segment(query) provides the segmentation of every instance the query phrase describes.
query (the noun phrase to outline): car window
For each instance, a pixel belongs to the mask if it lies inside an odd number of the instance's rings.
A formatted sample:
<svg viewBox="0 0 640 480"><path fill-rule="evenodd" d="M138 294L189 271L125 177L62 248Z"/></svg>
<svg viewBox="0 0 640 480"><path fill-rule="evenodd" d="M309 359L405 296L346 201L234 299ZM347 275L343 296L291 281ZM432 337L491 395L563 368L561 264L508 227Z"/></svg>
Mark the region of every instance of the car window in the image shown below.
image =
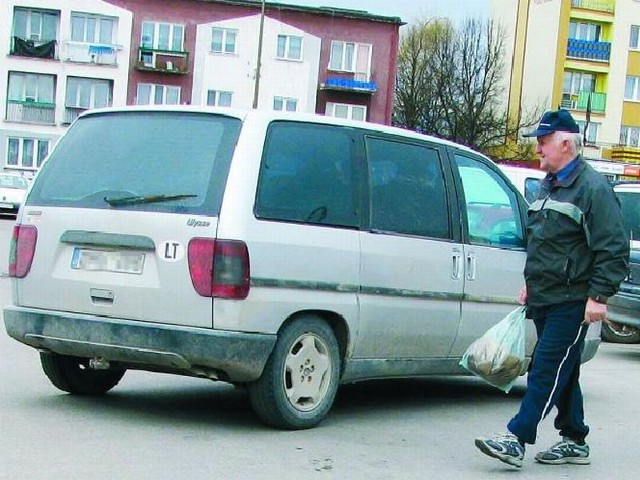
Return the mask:
<svg viewBox="0 0 640 480"><path fill-rule="evenodd" d="M240 130L240 120L224 116L198 113L136 111L123 113L101 113L79 118L61 139L42 168L39 181L35 183L29 198L31 204L97 208L113 208L180 213L217 214L219 210L231 158ZM140 202L118 201L139 198Z"/></svg>
<svg viewBox="0 0 640 480"><path fill-rule="evenodd" d="M413 235L438 238L451 238L451 233L444 178L438 150L424 145L411 144L379 138L366 138L366 148L370 180L371 216L370 223L371 229Z"/></svg>
<svg viewBox="0 0 640 480"><path fill-rule="evenodd" d="M620 201L624 225L626 230L628 233L631 240L640 240L640 191L636 193L632 192L615 192Z"/></svg>
<svg viewBox="0 0 640 480"><path fill-rule="evenodd" d="M537 198L538 193L540 185L540 179L528 177L529 178L525 178L524 187L524 194L525 198L529 203L533 203Z"/></svg>
<svg viewBox="0 0 640 480"><path fill-rule="evenodd" d="M268 126L256 197L255 213L258 218L334 226L355 227L359 226L357 173L354 162L352 134L350 129L344 127L297 122L277 121Z"/></svg>
<svg viewBox="0 0 640 480"><path fill-rule="evenodd" d="M484 163L471 157L456 154L455 158L463 186L469 239L474 244L504 247L524 247L524 230L520 214L516 195L507 185L503 178L496 172Z"/></svg>

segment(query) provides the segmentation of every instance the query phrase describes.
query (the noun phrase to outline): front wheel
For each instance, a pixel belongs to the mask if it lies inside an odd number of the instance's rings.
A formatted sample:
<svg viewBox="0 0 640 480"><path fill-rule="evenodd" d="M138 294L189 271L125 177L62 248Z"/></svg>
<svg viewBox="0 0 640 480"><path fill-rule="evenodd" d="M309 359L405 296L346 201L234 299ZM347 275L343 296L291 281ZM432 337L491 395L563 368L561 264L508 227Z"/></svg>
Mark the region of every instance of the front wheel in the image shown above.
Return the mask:
<svg viewBox="0 0 640 480"><path fill-rule="evenodd" d="M632 344L640 342L640 329L634 327L623 325L615 322L607 321L602 323L602 338L609 342L615 343Z"/></svg>
<svg viewBox="0 0 640 480"><path fill-rule="evenodd" d="M340 367L340 355L337 341L331 327L318 316L307 315L296 320L286 326L279 334L279 338L260 378L248 386L251 403L255 412L262 421L274 427L294 430L311 428L323 420L333 404L338 386Z"/></svg>
<svg viewBox="0 0 640 480"><path fill-rule="evenodd" d="M117 385L125 373L124 369L95 370L89 367L89 359L86 358L55 354L41 351L40 356L41 364L44 372L54 386L61 390L72 394L85 395L93 395L102 394L108 391Z"/></svg>

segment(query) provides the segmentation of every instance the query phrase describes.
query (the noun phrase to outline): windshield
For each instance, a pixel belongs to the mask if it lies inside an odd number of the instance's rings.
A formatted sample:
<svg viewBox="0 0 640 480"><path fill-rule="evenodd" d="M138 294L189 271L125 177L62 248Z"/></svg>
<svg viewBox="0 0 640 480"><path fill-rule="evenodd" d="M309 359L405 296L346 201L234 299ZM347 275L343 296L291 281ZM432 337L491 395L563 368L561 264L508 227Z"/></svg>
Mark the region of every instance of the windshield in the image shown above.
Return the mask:
<svg viewBox="0 0 640 480"><path fill-rule="evenodd" d="M130 111L126 112L106 112L80 118L60 141L43 166L29 197L29 204L113 209L111 208L182 213L218 214L230 162L240 129L240 120L219 115L185 112Z"/></svg>

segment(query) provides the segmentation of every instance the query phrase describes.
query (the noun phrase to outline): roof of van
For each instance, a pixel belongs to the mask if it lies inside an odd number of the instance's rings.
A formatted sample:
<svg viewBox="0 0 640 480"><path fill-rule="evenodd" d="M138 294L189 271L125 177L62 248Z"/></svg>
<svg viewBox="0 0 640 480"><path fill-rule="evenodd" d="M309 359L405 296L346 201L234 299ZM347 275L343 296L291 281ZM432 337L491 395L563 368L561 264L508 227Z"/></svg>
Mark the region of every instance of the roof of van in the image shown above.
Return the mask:
<svg viewBox="0 0 640 480"><path fill-rule="evenodd" d="M385 133L404 136L417 139L429 141L445 145L465 151L474 153L488 159L485 155L466 146L447 140L402 128L363 121L344 119L311 113L289 112L260 110L240 109L221 107L186 105L128 105L130 106L99 108L87 110L80 114L78 118L99 114L119 112L136 111L211 113L234 117L243 120L250 116L260 117L271 120L294 120L333 125L338 125L350 127L364 128Z"/></svg>
<svg viewBox="0 0 640 480"><path fill-rule="evenodd" d="M533 177L538 178L543 178L546 176L546 172L537 169L508 165L498 164L499 168L506 173L511 173L515 174L520 173Z"/></svg>

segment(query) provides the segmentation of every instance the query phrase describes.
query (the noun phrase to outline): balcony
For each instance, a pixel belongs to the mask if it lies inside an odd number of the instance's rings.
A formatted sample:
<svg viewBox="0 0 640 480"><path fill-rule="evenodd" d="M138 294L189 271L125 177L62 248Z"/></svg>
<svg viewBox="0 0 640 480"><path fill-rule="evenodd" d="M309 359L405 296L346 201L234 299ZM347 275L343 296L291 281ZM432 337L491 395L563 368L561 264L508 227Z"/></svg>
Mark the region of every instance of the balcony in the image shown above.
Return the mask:
<svg viewBox="0 0 640 480"><path fill-rule="evenodd" d="M12 37L12 43L10 53L10 55L36 58L55 59L57 58L56 52L57 42L56 40L43 41L39 41L17 37Z"/></svg>
<svg viewBox="0 0 640 480"><path fill-rule="evenodd" d="M569 37L567 47L567 57L608 63L610 58L611 44L610 42L604 42L581 40L570 38Z"/></svg>
<svg viewBox="0 0 640 480"><path fill-rule="evenodd" d="M577 94L564 93L562 97L561 108L586 112L589 102L589 95L591 98L590 113L605 113L606 105L606 93L585 91L581 91Z"/></svg>
<svg viewBox="0 0 640 480"><path fill-rule="evenodd" d="M328 77L325 82L326 83L321 84L321 89L324 90L338 91L359 93L372 94L377 91L377 84L372 81L366 81L357 79L334 77Z"/></svg>
<svg viewBox="0 0 640 480"><path fill-rule="evenodd" d="M7 105L6 120L15 122L40 124L47 125L55 125L55 104L37 102L33 101L28 101L8 100Z"/></svg>
<svg viewBox="0 0 640 480"><path fill-rule="evenodd" d="M66 41L63 48L62 57L65 61L83 63L87 63L99 65L117 65L117 53L121 48L120 46L103 44L91 44L82 42Z"/></svg>
<svg viewBox="0 0 640 480"><path fill-rule="evenodd" d="M82 113L87 110L86 108L76 107L70 107L65 107L64 116L62 123L65 124L70 124Z"/></svg>
<svg viewBox="0 0 640 480"><path fill-rule="evenodd" d="M185 51L163 50L140 46L139 49L139 58L135 69L142 71L148 71L175 74L188 74L188 61L189 53Z"/></svg>
<svg viewBox="0 0 640 480"><path fill-rule="evenodd" d="M578 8L587 10L591 10L610 13L614 13L615 9L615 0L572 0L571 3L572 8Z"/></svg>

